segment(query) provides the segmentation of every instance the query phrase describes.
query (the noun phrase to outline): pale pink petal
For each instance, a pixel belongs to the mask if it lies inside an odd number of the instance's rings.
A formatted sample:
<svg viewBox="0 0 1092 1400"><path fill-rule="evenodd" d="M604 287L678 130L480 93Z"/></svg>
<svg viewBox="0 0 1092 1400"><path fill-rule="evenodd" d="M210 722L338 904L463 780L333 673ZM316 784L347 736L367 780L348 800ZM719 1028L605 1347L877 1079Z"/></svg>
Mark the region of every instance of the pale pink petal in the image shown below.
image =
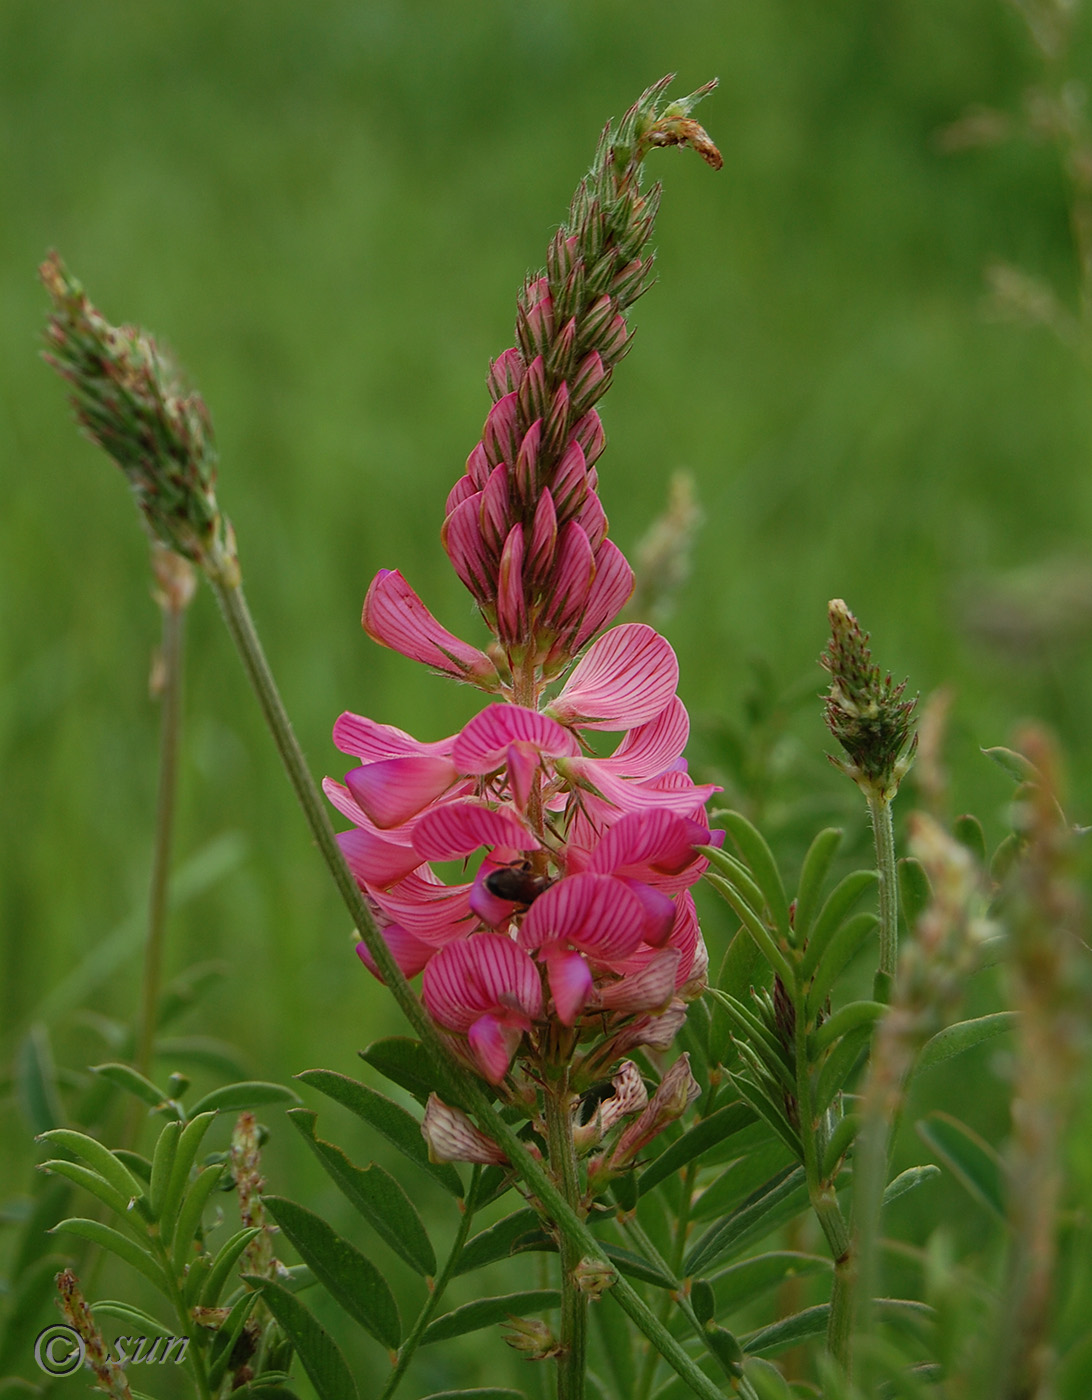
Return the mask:
<svg viewBox="0 0 1092 1400"><path fill-rule="evenodd" d="M366 816L352 797L347 788L329 777L325 777L322 782L324 794L339 813L356 825L366 827L371 825Z"/></svg>
<svg viewBox="0 0 1092 1400"><path fill-rule="evenodd" d="M446 860L468 855L482 846L504 845L524 851L539 849L539 842L511 810L495 810L475 800L461 800L436 807L424 814L413 830L413 844L420 858L428 860Z"/></svg>
<svg viewBox="0 0 1092 1400"><path fill-rule="evenodd" d="M441 625L398 571L380 570L371 584L363 607L362 624L369 636L379 643L447 674L491 687L500 684L494 663L484 653L462 641Z"/></svg>
<svg viewBox="0 0 1092 1400"><path fill-rule="evenodd" d="M604 539L595 555L595 575L586 599L585 608L572 641L572 650L577 650L596 632L614 618L626 603L633 591L635 580L632 569L622 552L610 539Z"/></svg>
<svg viewBox="0 0 1092 1400"><path fill-rule="evenodd" d="M526 594L523 577L524 539L522 524L512 526L504 545L498 571L496 603L497 631L502 642L512 645L527 641L528 622Z"/></svg>
<svg viewBox="0 0 1092 1400"><path fill-rule="evenodd" d="M480 603L491 602L496 592L496 565L489 555L482 536L480 521L481 493L476 493L461 501L445 518L441 533L441 542L462 582Z"/></svg>
<svg viewBox="0 0 1092 1400"><path fill-rule="evenodd" d="M422 864L423 858L410 847L389 842L370 830L357 827L349 831L338 834L337 840L351 872L359 885L367 887L373 893L399 881Z"/></svg>
<svg viewBox="0 0 1092 1400"><path fill-rule="evenodd" d="M354 756L366 763L404 756L450 755L454 736L431 742L422 742L393 725L381 724L364 716L345 711L335 722L333 730L334 743L341 752Z"/></svg>
<svg viewBox="0 0 1092 1400"><path fill-rule="evenodd" d="M493 703L475 715L455 738L452 750L452 759L460 773L482 775L495 771L506 763L508 747L514 743L527 743L545 756L552 757L580 754L579 746L573 735L554 720L534 710L518 705Z"/></svg>
<svg viewBox="0 0 1092 1400"><path fill-rule="evenodd" d="M487 1014L472 1024L467 1033L470 1052L485 1078L495 1085L503 1081L524 1033L519 1027L501 1023L495 1016Z"/></svg>
<svg viewBox="0 0 1092 1400"><path fill-rule="evenodd" d="M509 745L507 752L506 771L510 791L516 806L525 813L534 785L534 780L540 769L541 757L537 749L525 741L518 741Z"/></svg>
<svg viewBox="0 0 1092 1400"><path fill-rule="evenodd" d="M381 830L397 826L409 820L450 788L458 776L455 766L447 757L418 757L395 758L369 764L353 770L346 775L345 784L361 808Z"/></svg>
<svg viewBox="0 0 1092 1400"><path fill-rule="evenodd" d="M479 1130L464 1112L443 1103L435 1093L428 1099L421 1130L428 1146L429 1157L432 1162L463 1162L500 1165L507 1162L507 1158L496 1143Z"/></svg>
<svg viewBox="0 0 1092 1400"><path fill-rule="evenodd" d="M601 765L605 765L619 776L638 779L652 778L672 767L681 757L689 736L689 720L685 706L676 695L664 710L653 719L628 731L618 746L608 758L598 760Z"/></svg>
<svg viewBox="0 0 1092 1400"><path fill-rule="evenodd" d="M624 975L618 981L598 988L598 1001L603 1007L626 1015L664 1009L669 1005L676 990L680 953L677 949L663 948L655 951L642 968Z"/></svg>
<svg viewBox="0 0 1092 1400"><path fill-rule="evenodd" d="M598 494L588 493L577 520L585 533L594 552L606 537L608 529L608 521Z"/></svg>
<svg viewBox="0 0 1092 1400"><path fill-rule="evenodd" d="M600 962L624 957L641 943L645 922L644 905L623 882L606 875L579 874L557 881L532 904L520 927L519 940L526 949L547 948L560 943L574 945Z"/></svg>
<svg viewBox="0 0 1092 1400"><path fill-rule="evenodd" d="M427 866L423 866L386 890L374 889L369 892L385 915L414 935L436 947L464 938L477 924L469 903L470 884L448 886L439 881Z"/></svg>
<svg viewBox="0 0 1092 1400"><path fill-rule="evenodd" d="M547 711L563 722L594 728L632 728L657 718L672 702L678 682L678 661L669 643L649 625L636 623L615 627L594 642L570 676L562 692L549 704Z"/></svg>
<svg viewBox="0 0 1092 1400"><path fill-rule="evenodd" d="M398 925L389 925L380 931L404 977L411 978L421 972L436 951L434 947L422 941ZM382 977L366 944L362 941L356 944L356 954L378 980L383 981Z"/></svg>
<svg viewBox="0 0 1092 1400"><path fill-rule="evenodd" d="M679 1031L686 1020L687 1008L682 999L674 999L662 1015L647 1015L627 1026L612 1042L615 1053L622 1053L643 1046L660 1051L665 1051L671 1048Z"/></svg>
<svg viewBox="0 0 1092 1400"><path fill-rule="evenodd" d="M556 1014L563 1024L572 1026L590 999L594 989L592 976L584 957L577 952L558 951L552 952L547 961L548 980Z"/></svg>
<svg viewBox="0 0 1092 1400"><path fill-rule="evenodd" d="M558 771L600 795L608 803L622 812L643 813L661 809L692 817L714 792L721 790L718 785L711 784L682 787L654 786L650 783L631 782L617 777L593 759L576 758L558 760Z"/></svg>

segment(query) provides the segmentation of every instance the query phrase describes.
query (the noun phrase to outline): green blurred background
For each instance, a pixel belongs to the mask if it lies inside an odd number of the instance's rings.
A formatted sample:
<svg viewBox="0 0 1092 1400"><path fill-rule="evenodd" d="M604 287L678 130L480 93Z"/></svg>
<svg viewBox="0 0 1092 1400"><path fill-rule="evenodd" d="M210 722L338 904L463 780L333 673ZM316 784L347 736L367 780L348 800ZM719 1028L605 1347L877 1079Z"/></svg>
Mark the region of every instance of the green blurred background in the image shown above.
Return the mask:
<svg viewBox="0 0 1092 1400"><path fill-rule="evenodd" d="M722 85L698 112L726 156L718 176L687 152L652 157L666 191L657 235L659 283L634 311L640 335L602 408L610 445L599 470L614 538L629 551L664 505L671 472L690 471L703 515L690 578L666 630L681 656L681 692L695 720L694 768L731 783L731 736L756 704L754 658L763 658L766 692L819 694L827 598L842 595L873 634L876 657L924 695L950 684L953 806L976 808L996 839L1008 786L976 749L1009 740L1022 715L1045 717L1068 750L1075 817L1088 822L1092 485L1087 361L1048 330L984 315L987 265L1001 259L1051 283L1065 305L1079 298L1064 159L1016 123L1007 141L973 145L943 134L976 103L1018 117L1044 70L1016 11L997 0L743 0L428 3L7 0L0 9L0 454L4 485L0 524L0 1033L5 1064L35 1018L47 1024L63 1065L109 1057L78 1006L126 1019L135 1005L156 781L157 712L147 685L158 629L143 538L119 476L73 429L61 387L36 358L46 306L35 265L55 246L111 319L140 321L170 345L209 403L221 448L220 499L238 531L248 596L315 774L345 771L328 734L339 711L353 708L435 739L473 713L476 697L371 644L359 630L360 601L376 568L399 567L448 626L482 635L438 543L444 499L481 431L488 360L511 342L515 290L540 261L603 124L668 69L684 93L716 74ZM251 1074L277 1080L319 1063L353 1074L358 1047L400 1027L389 1005L352 956L345 916L312 848L207 592L191 610L177 861L197 863L197 891L172 920L167 971L223 959L227 974L185 1026L239 1043ZM819 705L763 721L776 791L797 813L856 807L826 763ZM10 1100L2 1112L5 1185L24 1185L24 1123ZM281 1186L309 1178L293 1142L275 1148ZM324 1112L322 1124L362 1156L362 1135ZM1071 68L1085 67L1086 35L1078 31Z"/></svg>

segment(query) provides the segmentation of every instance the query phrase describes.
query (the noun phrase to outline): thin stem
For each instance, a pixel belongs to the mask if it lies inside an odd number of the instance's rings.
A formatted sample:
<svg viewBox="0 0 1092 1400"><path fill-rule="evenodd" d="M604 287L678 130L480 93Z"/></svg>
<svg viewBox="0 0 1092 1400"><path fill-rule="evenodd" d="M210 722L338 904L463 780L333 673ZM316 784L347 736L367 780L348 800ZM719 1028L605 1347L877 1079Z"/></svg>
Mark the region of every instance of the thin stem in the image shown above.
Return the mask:
<svg viewBox="0 0 1092 1400"><path fill-rule="evenodd" d="M879 877L880 955L877 982L878 1000L889 1001L897 967L898 947L898 890L891 802L877 791L872 790L866 793L874 838L877 868Z"/></svg>
<svg viewBox="0 0 1092 1400"><path fill-rule="evenodd" d="M561 1271L561 1293L560 1352L557 1359L557 1400L583 1400L587 1358L588 1294L578 1287L575 1274L583 1254L579 1242L564 1233L559 1240ZM574 1211L579 1210L580 1188L573 1135L572 1098L566 1070L555 1084L549 1085L545 1092L545 1114L550 1166L567 1203Z"/></svg>
<svg viewBox="0 0 1092 1400"><path fill-rule="evenodd" d="M178 762L180 748L184 611L165 598L162 602L162 636L161 649L162 691L160 725L159 777L153 858L135 1063L137 1070L147 1076L151 1066L156 1028L167 915L171 843L176 805Z"/></svg>
<svg viewBox="0 0 1092 1400"><path fill-rule="evenodd" d="M509 1124L496 1111L477 1080L452 1062L433 1024L396 963L345 862L323 804L289 722L237 580L237 566L232 559L214 561L207 574L309 826L360 935L374 959L380 975L430 1055L443 1087L450 1085L502 1151L559 1230L593 1260L602 1259L601 1246ZM625 1279L618 1275L608 1292L696 1394L707 1400L723 1400L722 1392L705 1375Z"/></svg>
<svg viewBox="0 0 1092 1400"><path fill-rule="evenodd" d="M457 1266L467 1239L475 1211L476 1194L480 1177L480 1167L475 1165L456 1236L441 1272L435 1280L424 1305L410 1333L399 1348L396 1361L378 1400L390 1400L417 1349L423 1335L437 1308Z"/></svg>

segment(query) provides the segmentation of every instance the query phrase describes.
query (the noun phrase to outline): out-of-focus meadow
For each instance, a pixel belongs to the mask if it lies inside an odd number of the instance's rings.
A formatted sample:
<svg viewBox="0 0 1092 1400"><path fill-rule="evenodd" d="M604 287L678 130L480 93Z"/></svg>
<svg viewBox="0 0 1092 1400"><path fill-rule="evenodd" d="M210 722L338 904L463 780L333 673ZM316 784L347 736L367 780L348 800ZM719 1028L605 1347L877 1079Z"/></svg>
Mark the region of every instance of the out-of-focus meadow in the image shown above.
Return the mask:
<svg viewBox="0 0 1092 1400"><path fill-rule="evenodd" d="M221 454L220 498L238 533L248 596L315 774L345 771L328 735L338 712L353 708L431 739L453 731L477 708L475 696L372 644L359 629L360 602L377 567L398 567L453 630L483 635L438 543L445 496L481 430L488 359L509 344L519 281L539 264L603 124L668 69L683 93L716 75L722 85L698 112L726 156L719 176L685 152L655 154L649 175L664 182L656 285L634 312L639 335L602 408L609 444L599 472L614 539L629 552L665 506L671 474L690 472L702 514L690 574L665 629L679 653L696 769L732 784L734 742L761 692L819 694L827 599L843 596L873 635L876 657L924 695L949 685L952 808L974 807L996 841L1010 787L977 747L1010 742L1016 721L1033 713L1053 726L1068 756L1074 818L1091 820L1092 450L1088 359L1049 328L996 315L986 269L1003 262L1045 281L1075 310L1079 291L1066 164L1057 146L1022 123L1044 66L1017 11L997 0L781 0L483 3L161 4L10 0L0 9L0 125L4 213L0 225L0 767L0 1038L6 1065L33 1022L46 1024L63 1067L111 1057L86 1011L127 1019L135 1006L156 786L157 710L147 686L158 630L145 541L118 473L74 431L61 387L37 359L46 301L34 269L54 246L110 318L141 322L170 345L211 408ZM254 1077L280 1079L320 1063L353 1074L361 1045L399 1029L398 1016L353 956L346 918L306 834L208 593L201 593L190 613L177 859L191 885L169 928L168 975L207 959L226 963L225 976L180 1028L237 1042ZM751 740L769 759L769 791L729 791L775 829L842 811L860 838L856 793L828 765L818 702L768 714ZM1 1108L4 1186L21 1188L30 1156L12 1099ZM273 1144L277 1172L304 1177L295 1144ZM1070 59L1077 73L1089 47L1079 30ZM710 942L730 930L711 910Z"/></svg>

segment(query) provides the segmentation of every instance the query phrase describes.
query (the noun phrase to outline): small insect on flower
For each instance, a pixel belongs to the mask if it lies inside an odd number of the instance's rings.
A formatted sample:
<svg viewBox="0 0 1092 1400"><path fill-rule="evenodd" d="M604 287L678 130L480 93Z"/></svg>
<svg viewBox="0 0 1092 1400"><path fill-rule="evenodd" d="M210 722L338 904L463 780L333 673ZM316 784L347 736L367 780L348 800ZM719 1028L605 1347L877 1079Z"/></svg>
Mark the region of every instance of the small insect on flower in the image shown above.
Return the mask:
<svg viewBox="0 0 1092 1400"><path fill-rule="evenodd" d="M530 862L525 860L500 867L490 873L483 882L486 889L496 897L529 906L555 882L552 877L536 874Z"/></svg>

